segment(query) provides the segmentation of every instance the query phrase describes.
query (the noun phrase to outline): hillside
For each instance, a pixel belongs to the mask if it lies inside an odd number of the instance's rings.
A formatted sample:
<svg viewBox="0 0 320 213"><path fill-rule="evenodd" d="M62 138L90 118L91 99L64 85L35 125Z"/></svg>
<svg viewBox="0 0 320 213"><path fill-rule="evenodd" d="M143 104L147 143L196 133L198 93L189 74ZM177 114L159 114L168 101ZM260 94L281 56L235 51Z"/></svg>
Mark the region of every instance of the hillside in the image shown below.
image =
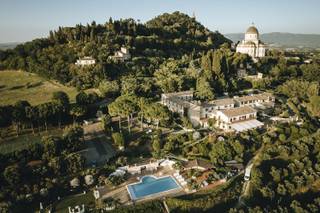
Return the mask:
<svg viewBox="0 0 320 213"><path fill-rule="evenodd" d="M283 33L276 32L272 33L269 33L261 34L261 40L269 44L273 44L275 46L291 47L294 48L298 47L315 48L320 48L320 35L318 34L303 34ZM244 34L242 33L235 33L231 34L225 34L225 36L235 42L242 40L244 38Z"/></svg>
<svg viewBox="0 0 320 213"><path fill-rule="evenodd" d="M12 50L0 51L0 69L17 69L26 70L30 72L36 73L45 78L57 80L63 84L68 83L79 88L85 89L97 86L102 79L118 80L123 75L147 76L151 77L155 71L163 61L169 58L180 58L184 55L190 55L194 52L200 52L218 48L222 43L231 42L218 32L212 32L194 19L185 14L179 12L175 12L171 14L166 13L156 17L144 24L131 19L112 20L111 18L105 24L98 24L94 22L86 25L77 25L73 27L60 27L55 31L51 31L49 37L44 39L38 39L19 45ZM133 57L129 62L123 63L116 63L109 58L122 46L126 46ZM82 68L74 65L76 59L84 56L90 56L96 59L98 63L94 66Z"/></svg>
<svg viewBox="0 0 320 213"><path fill-rule="evenodd" d="M50 81L48 81L34 74L20 71L0 71L0 105L6 105L13 104L20 100L25 100L34 105L47 102L51 100L53 93L57 91L63 91L67 93L72 101L74 100L77 92L75 88L67 87L57 83Z"/></svg>

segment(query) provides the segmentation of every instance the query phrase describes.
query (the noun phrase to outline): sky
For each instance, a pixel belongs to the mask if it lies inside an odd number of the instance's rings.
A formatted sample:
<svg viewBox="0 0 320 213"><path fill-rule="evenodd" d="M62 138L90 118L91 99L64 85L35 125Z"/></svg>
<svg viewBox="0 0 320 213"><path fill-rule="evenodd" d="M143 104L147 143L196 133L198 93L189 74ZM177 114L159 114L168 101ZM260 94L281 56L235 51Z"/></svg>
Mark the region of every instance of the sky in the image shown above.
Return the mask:
<svg viewBox="0 0 320 213"><path fill-rule="evenodd" d="M56 29L60 26L74 26L80 23L84 24L90 23L94 20L97 23L105 23L111 16L113 19L128 18L138 19L145 22L162 13L178 11L191 15L195 13L196 19L211 30L217 30L222 33L235 33L244 32L249 25L253 22L261 33L274 32L309 33L313 33L320 34L320 0L0 0L0 43L11 42L19 42L28 41L40 37L46 37L50 30Z"/></svg>

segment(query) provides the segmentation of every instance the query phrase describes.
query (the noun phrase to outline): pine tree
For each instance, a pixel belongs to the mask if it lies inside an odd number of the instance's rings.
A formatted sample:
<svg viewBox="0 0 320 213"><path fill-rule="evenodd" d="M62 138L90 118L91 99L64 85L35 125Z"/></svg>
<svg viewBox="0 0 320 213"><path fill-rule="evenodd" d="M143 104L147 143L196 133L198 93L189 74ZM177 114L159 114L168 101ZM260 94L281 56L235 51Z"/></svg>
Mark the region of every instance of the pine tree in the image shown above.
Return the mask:
<svg viewBox="0 0 320 213"><path fill-rule="evenodd" d="M222 73L221 59L221 55L220 51L215 51L213 55L212 70L216 76L220 76L221 71Z"/></svg>
<svg viewBox="0 0 320 213"><path fill-rule="evenodd" d="M197 97L203 100L209 100L214 98L214 94L213 89L210 85L209 81L204 77L202 76L197 79L196 89L196 93Z"/></svg>

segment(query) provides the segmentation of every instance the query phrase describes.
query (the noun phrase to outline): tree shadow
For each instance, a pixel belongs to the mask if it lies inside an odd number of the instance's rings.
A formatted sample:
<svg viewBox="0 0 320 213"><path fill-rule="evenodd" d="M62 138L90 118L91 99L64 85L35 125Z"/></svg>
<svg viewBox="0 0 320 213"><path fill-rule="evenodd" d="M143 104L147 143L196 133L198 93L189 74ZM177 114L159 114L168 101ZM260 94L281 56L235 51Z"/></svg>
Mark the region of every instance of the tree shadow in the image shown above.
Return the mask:
<svg viewBox="0 0 320 213"><path fill-rule="evenodd" d="M37 87L43 85L43 82L41 81L33 83L28 83L24 86L27 88L32 88Z"/></svg>
<svg viewBox="0 0 320 213"><path fill-rule="evenodd" d="M16 85L18 86L14 86L10 88L8 89L10 90L15 90L20 89L26 87L23 85Z"/></svg>

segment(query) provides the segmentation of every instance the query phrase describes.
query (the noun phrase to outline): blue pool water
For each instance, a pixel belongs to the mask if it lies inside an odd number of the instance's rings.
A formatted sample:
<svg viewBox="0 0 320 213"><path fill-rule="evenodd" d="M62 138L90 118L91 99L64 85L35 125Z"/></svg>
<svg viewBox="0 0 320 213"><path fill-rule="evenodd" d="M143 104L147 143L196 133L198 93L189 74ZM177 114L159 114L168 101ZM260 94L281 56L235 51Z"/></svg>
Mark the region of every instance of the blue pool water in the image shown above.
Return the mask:
<svg viewBox="0 0 320 213"><path fill-rule="evenodd" d="M161 178L157 178L150 176L144 176L141 180L141 182L135 184L129 185L127 187L131 197L133 200L140 199L147 196L152 195L170 190L180 188L180 187L173 178L169 176Z"/></svg>

